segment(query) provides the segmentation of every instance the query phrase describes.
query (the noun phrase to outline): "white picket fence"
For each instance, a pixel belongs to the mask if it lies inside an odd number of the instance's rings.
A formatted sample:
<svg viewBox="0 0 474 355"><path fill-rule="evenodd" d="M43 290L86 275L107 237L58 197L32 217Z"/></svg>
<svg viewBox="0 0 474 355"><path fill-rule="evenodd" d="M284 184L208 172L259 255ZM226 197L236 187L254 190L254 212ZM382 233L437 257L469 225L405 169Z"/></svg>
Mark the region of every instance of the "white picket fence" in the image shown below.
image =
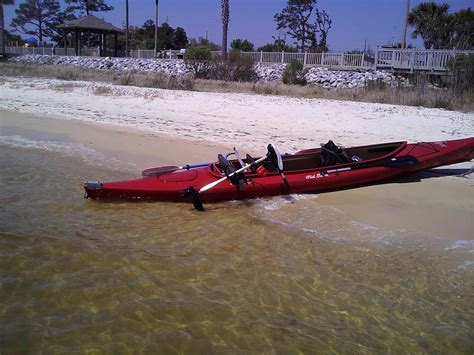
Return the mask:
<svg viewBox="0 0 474 355"><path fill-rule="evenodd" d="M377 48L374 58L364 53L354 53L336 52L314 53L268 52L240 52L240 56L262 63L289 63L295 60L300 62L305 66L315 66L346 70L355 69L384 69L409 72L421 71L441 74L447 72L447 65L450 59L461 54L474 55L474 50L430 50ZM53 55L53 47L7 47L5 52L19 55L32 54ZM132 58L152 59L156 56L153 50L131 50L129 54ZM182 59L183 51L168 50L160 52L160 59ZM82 48L80 53L84 56L99 56L99 48ZM54 55L65 55L65 50L61 47L55 47ZM68 48L67 55L74 55L74 48ZM215 57L221 55L220 50L210 53ZM112 51L109 55L113 55Z"/></svg>

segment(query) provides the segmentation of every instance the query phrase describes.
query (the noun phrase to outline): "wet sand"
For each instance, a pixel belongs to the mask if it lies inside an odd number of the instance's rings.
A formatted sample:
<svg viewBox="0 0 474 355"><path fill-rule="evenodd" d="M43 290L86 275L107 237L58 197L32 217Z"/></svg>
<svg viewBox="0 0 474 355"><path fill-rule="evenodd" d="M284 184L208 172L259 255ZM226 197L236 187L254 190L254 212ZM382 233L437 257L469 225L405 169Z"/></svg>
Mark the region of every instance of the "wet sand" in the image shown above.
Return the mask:
<svg viewBox="0 0 474 355"><path fill-rule="evenodd" d="M456 240L472 240L474 233L474 189L473 182L459 181L463 177L439 177L435 174L416 174L415 178L411 177L402 178L394 182L388 182L384 184L328 193L319 195L318 202L324 205L335 206L346 213L348 217L370 225L393 230L405 230L420 235L423 239Z"/></svg>
<svg viewBox="0 0 474 355"><path fill-rule="evenodd" d="M200 162L214 161L218 153L231 150L231 148L209 143L197 143L187 140L169 137L132 128L108 124L59 119L48 116L16 112L0 111L0 135L16 135L35 140L48 140L82 144L94 149L108 157L136 165L139 170L148 167L162 165L182 165Z"/></svg>
<svg viewBox="0 0 474 355"><path fill-rule="evenodd" d="M350 218L378 227L396 230L406 230L419 235L448 241L463 240L472 240L474 233L474 182L471 173L464 177L458 175L467 172L471 162L441 170L448 175L444 176L437 173L421 173L411 177L378 185L321 194L318 197L318 204L334 207L342 211ZM216 160L217 154L229 151L231 147L200 143L163 136L141 130L109 124L89 123L73 120L58 119L31 114L1 111L0 135L16 135L35 140L50 140L84 144L107 156L136 166L137 176L142 168L153 166L191 164Z"/></svg>

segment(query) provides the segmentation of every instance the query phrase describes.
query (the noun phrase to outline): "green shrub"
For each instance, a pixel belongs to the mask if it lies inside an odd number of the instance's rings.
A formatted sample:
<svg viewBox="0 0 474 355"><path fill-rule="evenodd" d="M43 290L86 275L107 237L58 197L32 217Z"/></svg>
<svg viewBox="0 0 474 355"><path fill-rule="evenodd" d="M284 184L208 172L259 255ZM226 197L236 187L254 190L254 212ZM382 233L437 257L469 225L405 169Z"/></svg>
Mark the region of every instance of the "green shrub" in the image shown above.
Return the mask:
<svg viewBox="0 0 474 355"><path fill-rule="evenodd" d="M246 40L238 39L234 39L231 43L231 47L233 51L237 51L250 52L254 50L254 44L251 42L245 39Z"/></svg>
<svg viewBox="0 0 474 355"><path fill-rule="evenodd" d="M191 46L187 48L184 55L184 59L187 61L207 61L211 60L211 51L208 46L203 46L199 45L201 46Z"/></svg>
<svg viewBox="0 0 474 355"><path fill-rule="evenodd" d="M287 66L283 74L283 78L282 79L284 84L299 85L306 85L306 80L304 76L305 74L304 68L302 63L296 60L292 60Z"/></svg>
<svg viewBox="0 0 474 355"><path fill-rule="evenodd" d="M63 66L58 68L56 77L61 80L69 80L73 81L77 80L78 77L78 73L79 69L74 67L68 66Z"/></svg>
<svg viewBox="0 0 474 355"><path fill-rule="evenodd" d="M387 84L384 82L382 78L378 78L375 80L367 80L364 85L365 85L365 89L369 91L382 91L386 89L387 88Z"/></svg>
<svg viewBox="0 0 474 355"><path fill-rule="evenodd" d="M451 59L448 64L448 68L452 74L451 80L448 79L448 85L456 91L472 91L474 88L474 55L460 55L456 57Z"/></svg>
<svg viewBox="0 0 474 355"><path fill-rule="evenodd" d="M200 46L191 46L187 48L184 55L184 59L191 68L193 72L195 78L200 79L208 79L211 68L210 63L212 57L210 48L206 46L198 45Z"/></svg>
<svg viewBox="0 0 474 355"><path fill-rule="evenodd" d="M216 80L242 82L252 82L256 81L255 65L254 61L249 58L241 56L239 52L232 52L227 55L227 58L219 57L213 59L211 63L210 78Z"/></svg>
<svg viewBox="0 0 474 355"><path fill-rule="evenodd" d="M133 79L135 72L136 71L131 70L130 71L126 71L122 73L119 74L119 76L118 81L120 85L124 85L124 86L128 85L132 85Z"/></svg>
<svg viewBox="0 0 474 355"><path fill-rule="evenodd" d="M194 86L194 80L187 76L183 76L169 75L162 73L154 73L151 75L147 75L142 82L139 83L139 86L145 87L166 89L175 90L192 90Z"/></svg>
<svg viewBox="0 0 474 355"><path fill-rule="evenodd" d="M94 88L93 94L96 95L105 96L109 96L113 95L114 91L109 87L105 86L98 86Z"/></svg>

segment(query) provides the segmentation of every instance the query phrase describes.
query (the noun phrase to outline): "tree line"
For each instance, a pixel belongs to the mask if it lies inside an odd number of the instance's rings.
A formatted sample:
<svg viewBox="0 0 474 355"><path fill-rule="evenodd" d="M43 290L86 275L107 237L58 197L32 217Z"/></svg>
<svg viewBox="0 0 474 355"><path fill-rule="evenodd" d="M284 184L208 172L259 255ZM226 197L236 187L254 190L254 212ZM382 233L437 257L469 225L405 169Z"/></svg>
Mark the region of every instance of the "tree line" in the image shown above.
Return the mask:
<svg viewBox="0 0 474 355"><path fill-rule="evenodd" d="M234 39L231 43L232 50L249 51L255 50L273 52L278 51L295 52L300 51L319 52L328 51L328 37L333 23L328 13L318 6L318 0L287 0L286 6L273 16L278 34L271 42L257 48L247 39ZM59 24L82 16L100 12L111 11L115 8L104 0L64 0L64 8L58 0L24 0L15 11L16 15L11 22L12 33L6 31L6 42L19 41L23 39L16 34L35 36L40 44L47 39L62 46L63 36L56 28ZM449 14L449 5L445 3L439 4L432 1L420 4L411 10L408 17L408 24L413 27L412 38L422 37L425 48L443 49L452 48L474 48L474 12L469 8ZM223 53L227 52L227 34L231 17L230 0L221 0L222 41L220 46L204 38L189 40L183 27L172 28L167 22L155 27L154 20L148 20L141 26L127 26L130 49L153 49L157 35L157 49L178 49L192 45L205 46L212 50L222 50ZM3 19L3 5L13 4L14 0L0 0L0 28L4 28ZM126 42L123 36L118 39L122 48ZM96 43L88 37L87 43L92 44ZM2 34L1 43L6 43Z"/></svg>
<svg viewBox="0 0 474 355"><path fill-rule="evenodd" d="M412 38L421 37L426 49L450 49L454 48L461 49L470 49L474 48L474 13L471 8L463 9L453 13L449 13L449 4L445 3L439 4L432 2L421 3L410 12L408 18L408 23L415 29L412 33Z"/></svg>

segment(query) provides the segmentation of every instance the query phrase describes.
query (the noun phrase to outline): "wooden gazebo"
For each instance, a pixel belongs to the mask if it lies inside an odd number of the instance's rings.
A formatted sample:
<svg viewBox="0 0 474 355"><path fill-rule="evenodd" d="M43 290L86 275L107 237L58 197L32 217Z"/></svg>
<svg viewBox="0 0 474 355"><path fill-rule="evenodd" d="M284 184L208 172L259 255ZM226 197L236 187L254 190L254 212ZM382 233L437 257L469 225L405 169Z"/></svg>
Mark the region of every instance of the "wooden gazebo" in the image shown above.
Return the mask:
<svg viewBox="0 0 474 355"><path fill-rule="evenodd" d="M122 30L105 21L98 18L92 15L88 15L57 26L58 28L63 30L64 38L65 55L67 55L67 37L69 33L74 33L74 40L75 56L81 56L81 37L82 33L94 33L99 34L99 40L100 56L106 56L106 51L107 35L114 35L114 56L117 56L117 35L124 32Z"/></svg>

